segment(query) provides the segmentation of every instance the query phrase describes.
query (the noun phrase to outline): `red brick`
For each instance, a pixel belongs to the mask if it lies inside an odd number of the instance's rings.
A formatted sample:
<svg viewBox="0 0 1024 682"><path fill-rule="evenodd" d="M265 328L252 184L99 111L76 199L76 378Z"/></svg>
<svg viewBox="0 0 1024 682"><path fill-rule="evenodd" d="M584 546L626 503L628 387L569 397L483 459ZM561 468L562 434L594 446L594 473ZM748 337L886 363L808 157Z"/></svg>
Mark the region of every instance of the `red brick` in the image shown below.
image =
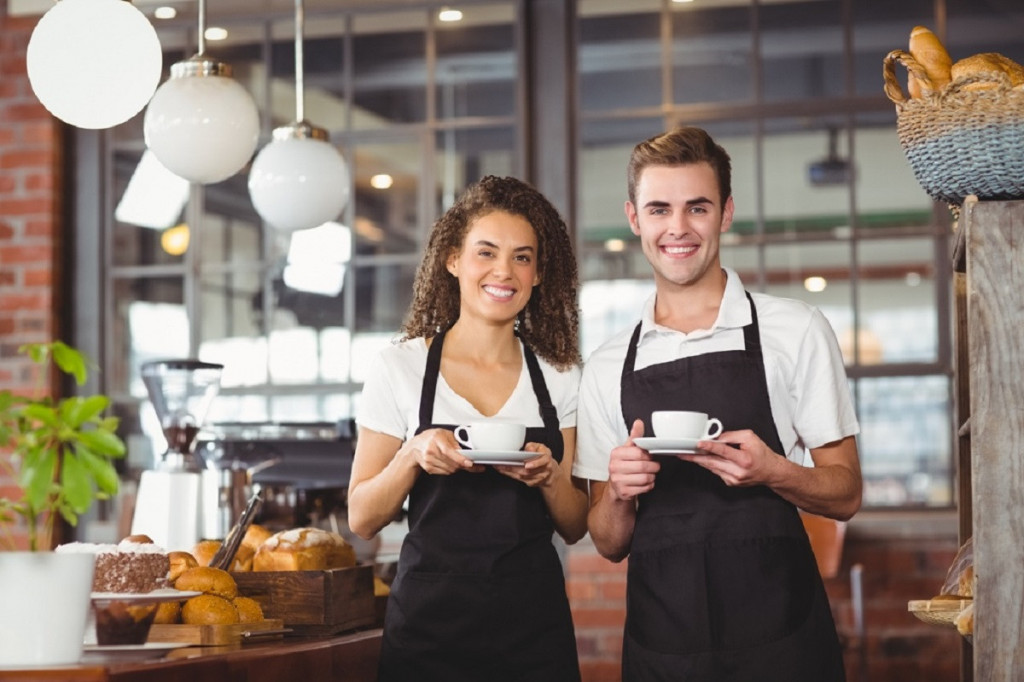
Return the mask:
<svg viewBox="0 0 1024 682"><path fill-rule="evenodd" d="M24 188L29 191L34 190L52 190L55 184L53 176L48 173L29 173L24 179Z"/></svg>
<svg viewBox="0 0 1024 682"><path fill-rule="evenodd" d="M50 287L53 283L52 270L48 267L44 268L39 268L27 269L24 273L24 285L27 287Z"/></svg>
<svg viewBox="0 0 1024 682"><path fill-rule="evenodd" d="M55 142L58 136L57 129L53 118L48 117L37 122L26 122L21 125L20 138L23 142L30 143L41 143L49 145Z"/></svg>
<svg viewBox="0 0 1024 682"><path fill-rule="evenodd" d="M52 248L46 245L36 246L23 245L21 246L7 246L0 249L0 261L6 265L48 263L51 261L53 252Z"/></svg>
<svg viewBox="0 0 1024 682"><path fill-rule="evenodd" d="M0 155L0 168L10 169L11 168L35 168L46 169L50 168L54 161L53 154L49 149L32 149L30 150L11 150ZM7 108L9 113L10 107Z"/></svg>
<svg viewBox="0 0 1024 682"><path fill-rule="evenodd" d="M0 213L6 216L33 215L50 215L53 211L55 207L52 198L46 198L18 199L13 198L0 198Z"/></svg>
<svg viewBox="0 0 1024 682"><path fill-rule="evenodd" d="M47 310L50 304L50 298L48 295L36 294L21 294L0 294L0 310L12 311L24 311L26 310L43 311Z"/></svg>
<svg viewBox="0 0 1024 682"><path fill-rule="evenodd" d="M616 626L620 627L624 624L625 616L625 609L610 609L578 608L573 610L573 619L577 628L609 627Z"/></svg>

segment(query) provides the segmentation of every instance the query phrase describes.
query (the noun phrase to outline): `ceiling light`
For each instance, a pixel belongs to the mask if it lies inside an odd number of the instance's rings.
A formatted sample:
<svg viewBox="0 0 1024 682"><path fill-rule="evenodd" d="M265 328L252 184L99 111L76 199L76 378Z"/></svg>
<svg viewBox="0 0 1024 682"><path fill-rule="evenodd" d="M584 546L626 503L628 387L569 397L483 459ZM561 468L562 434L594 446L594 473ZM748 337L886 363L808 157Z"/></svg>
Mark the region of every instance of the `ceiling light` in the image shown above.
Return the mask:
<svg viewBox="0 0 1024 682"><path fill-rule="evenodd" d="M170 255L175 256L181 256L187 251L190 239L190 232L187 224L182 223L167 229L161 235L160 243L164 251Z"/></svg>
<svg viewBox="0 0 1024 682"><path fill-rule="evenodd" d="M170 6L162 6L156 8L154 11L154 17L163 20L172 19L177 16L177 12L175 8Z"/></svg>
<svg viewBox="0 0 1024 682"><path fill-rule="evenodd" d="M818 276L809 276L804 281L804 287L808 292L815 293L819 293L825 290L827 286L827 281L824 277Z"/></svg>
<svg viewBox="0 0 1024 682"><path fill-rule="evenodd" d="M207 40L214 41L223 41L228 37L228 33L227 29L220 27L210 27L205 30L204 35Z"/></svg>
<svg viewBox="0 0 1024 682"><path fill-rule="evenodd" d="M376 174L371 177L370 182L371 186L376 189L389 189L393 184L394 180L392 176L388 174Z"/></svg>
<svg viewBox="0 0 1024 682"><path fill-rule="evenodd" d="M205 56L205 0L199 0L199 42L197 55L171 66L171 77L155 93L147 109L144 121L144 135L146 144L168 170L192 182L205 184L219 182L237 173L250 159L258 141L259 131L259 114L253 98L241 85L232 79L230 66Z"/></svg>
<svg viewBox="0 0 1024 682"><path fill-rule="evenodd" d="M905 284L908 286L915 287L920 285L922 281L922 277L920 273L912 271L905 274Z"/></svg>
<svg viewBox="0 0 1024 682"><path fill-rule="evenodd" d="M625 241L621 239L613 238L605 241L604 246L605 250L611 252L620 252L624 251L626 246Z"/></svg>
<svg viewBox="0 0 1024 682"><path fill-rule="evenodd" d="M295 0L295 60L296 120L290 124L273 130L273 140L259 152L252 164L248 182L250 197L257 212L272 227L285 232L312 228L335 219L348 201L350 179L347 165L338 150L329 142L327 131L312 124L304 119L303 35L304 19L302 0Z"/></svg>
<svg viewBox="0 0 1024 682"><path fill-rule="evenodd" d="M287 264L283 271L284 283L293 289L331 296L337 296L342 290L347 263L351 256L351 229L336 222L329 222L314 228L296 231L291 236L287 258Z"/></svg>
<svg viewBox="0 0 1024 682"><path fill-rule="evenodd" d="M130 119L145 107L160 81L163 55L156 31L145 16L129 2L122 0L59 0L42 16L33 31L26 51L26 68L33 92L46 109L57 118L73 126L88 129L110 128Z"/></svg>
<svg viewBox="0 0 1024 682"><path fill-rule="evenodd" d="M438 13L438 20L442 22L455 22L463 20L463 12L457 9L443 8Z"/></svg>

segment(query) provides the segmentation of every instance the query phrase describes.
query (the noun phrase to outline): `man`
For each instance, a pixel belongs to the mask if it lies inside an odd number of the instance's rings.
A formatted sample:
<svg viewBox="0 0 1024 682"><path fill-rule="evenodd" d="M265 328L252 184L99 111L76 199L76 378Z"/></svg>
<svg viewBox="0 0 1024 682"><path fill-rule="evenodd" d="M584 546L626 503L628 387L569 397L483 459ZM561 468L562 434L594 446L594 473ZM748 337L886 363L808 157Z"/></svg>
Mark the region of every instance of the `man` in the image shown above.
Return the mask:
<svg viewBox="0 0 1024 682"><path fill-rule="evenodd" d="M590 480L589 532L600 554L616 562L629 557L622 677L628 682L658 680L827 682L844 679L842 656L824 588L797 509L846 521L860 508L862 484L855 438L859 431L835 334L819 311L803 302L746 292L736 273L720 264L720 236L730 227L734 212L729 155L701 129L686 126L637 144L629 161L626 215L653 269L656 291L643 310L640 323L604 343L587 361L582 379L578 423L578 458L572 473ZM702 440L691 453L653 455L634 444L634 439L651 434L651 412L658 410L694 410L719 419L726 429L715 441ZM813 467L803 465L805 448L809 449Z"/></svg>

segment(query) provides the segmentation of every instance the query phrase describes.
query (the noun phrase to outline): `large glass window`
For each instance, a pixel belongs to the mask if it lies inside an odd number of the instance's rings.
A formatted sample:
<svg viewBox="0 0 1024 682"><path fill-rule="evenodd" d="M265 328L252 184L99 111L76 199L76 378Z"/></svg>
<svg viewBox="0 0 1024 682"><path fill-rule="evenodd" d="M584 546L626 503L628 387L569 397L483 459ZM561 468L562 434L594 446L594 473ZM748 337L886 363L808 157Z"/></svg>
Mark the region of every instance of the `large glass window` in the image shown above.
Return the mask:
<svg viewBox="0 0 1024 682"><path fill-rule="evenodd" d="M630 35L603 35L599 28L614 21L600 0L580 0L581 74L580 220L578 237L584 286L581 301L584 356L614 332L636 323L640 303L653 289L649 267L624 218L625 166L634 143L679 123L703 126L729 151L733 164L734 225L722 240L722 263L737 270L747 288L806 301L820 308L834 329L843 352L862 428L859 439L867 506L950 506L953 502L949 316L949 215L935 207L914 179L895 134L896 112L882 91L881 60L890 49L903 48L913 25L932 24L933 2L908 3L899 9L900 21L876 7L876 13L842 0L676 3L631 7L622 20L644 28L649 42L660 41L659 63L645 63L630 81L630 98L616 94L617 106L608 106L609 91L587 86L622 77L596 55L614 52L628 43ZM662 102L660 112L651 114L653 102ZM905 423L895 415L913 414Z"/></svg>
<svg viewBox="0 0 1024 682"><path fill-rule="evenodd" d="M296 120L301 102L303 118L325 131L346 160L351 176L350 201L336 221L287 235L262 222L247 192L248 167L221 183L191 186L164 171L144 149L141 116L105 134L110 175L104 234L108 240L106 358L120 411L140 411L139 428L154 440L153 452L161 451L160 436L137 374L140 363L158 357L192 357L225 364L221 393L207 417L209 421L335 421L349 419L367 367L378 349L397 335L410 299L415 270L432 222L470 182L487 173L520 175L521 137L520 43L514 2L475 3L459 22L441 22L427 6L317 11L307 17L303 39L303 99L297 100L294 20L280 17L232 17L217 23L227 28L227 40L206 42L206 54L232 66L236 80L250 92L260 108L263 131L258 149L269 142L271 130ZM180 25L159 25L167 66L193 53L189 17L182 15Z"/></svg>

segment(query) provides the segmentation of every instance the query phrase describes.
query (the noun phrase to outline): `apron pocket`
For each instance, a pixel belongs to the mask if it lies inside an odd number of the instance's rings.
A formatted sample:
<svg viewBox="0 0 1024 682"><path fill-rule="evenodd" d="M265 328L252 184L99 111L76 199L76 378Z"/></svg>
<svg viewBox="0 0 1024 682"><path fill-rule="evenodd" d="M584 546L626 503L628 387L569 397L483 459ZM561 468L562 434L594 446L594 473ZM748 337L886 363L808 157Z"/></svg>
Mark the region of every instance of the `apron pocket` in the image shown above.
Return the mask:
<svg viewBox="0 0 1024 682"><path fill-rule="evenodd" d="M702 543L690 543L653 551L631 553L628 562L628 603L626 627L628 636L642 648L665 654L689 654L709 650L711 645L706 587L707 580Z"/></svg>
<svg viewBox="0 0 1024 682"><path fill-rule="evenodd" d="M778 640L796 631L810 617L816 581L814 560L805 541L797 538L776 536L708 544L706 549L707 595L712 643L715 650L747 648Z"/></svg>

